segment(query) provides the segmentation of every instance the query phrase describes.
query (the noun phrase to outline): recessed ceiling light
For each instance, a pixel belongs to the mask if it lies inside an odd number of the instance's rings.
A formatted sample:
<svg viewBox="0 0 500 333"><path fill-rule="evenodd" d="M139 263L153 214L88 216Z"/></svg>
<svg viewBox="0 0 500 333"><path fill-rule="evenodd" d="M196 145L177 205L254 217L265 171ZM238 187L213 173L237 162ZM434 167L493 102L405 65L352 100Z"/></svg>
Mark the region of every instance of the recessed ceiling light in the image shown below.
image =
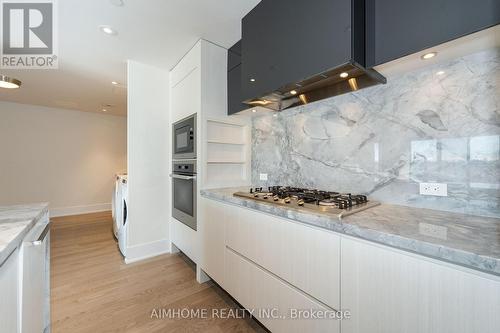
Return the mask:
<svg viewBox="0 0 500 333"><path fill-rule="evenodd" d="M276 112L274 115L273 113L273 117L277 117L278 116Z"/></svg>
<svg viewBox="0 0 500 333"><path fill-rule="evenodd" d="M258 111L256 109L252 109L252 112L255 113Z"/></svg>
<svg viewBox="0 0 500 333"><path fill-rule="evenodd" d="M437 52L431 52L429 53L423 54L421 57L421 59L426 60L430 59L436 56L437 54Z"/></svg>
<svg viewBox="0 0 500 333"><path fill-rule="evenodd" d="M291 89L290 94L295 95L297 94L297 91L296 90L292 90Z"/></svg>
<svg viewBox="0 0 500 333"><path fill-rule="evenodd" d="M341 78L346 78L350 75L346 72L342 72L340 75Z"/></svg>
<svg viewBox="0 0 500 333"><path fill-rule="evenodd" d="M104 33L110 35L117 35L117 31L115 30L111 27L107 25L102 25L98 28Z"/></svg>
<svg viewBox="0 0 500 333"><path fill-rule="evenodd" d="M118 85L119 83L115 81L112 81L111 84L114 85Z"/></svg>
<svg viewBox="0 0 500 333"><path fill-rule="evenodd" d="M445 72L443 71L439 71L435 74L438 75L440 75L438 76L445 74Z"/></svg>
<svg viewBox="0 0 500 333"><path fill-rule="evenodd" d="M101 104L101 110L102 112L106 112L114 108L114 105L106 103L102 103L104 104Z"/></svg>
<svg viewBox="0 0 500 333"><path fill-rule="evenodd" d="M255 82L256 81L255 78L250 78L250 82Z"/></svg>
<svg viewBox="0 0 500 333"><path fill-rule="evenodd" d="M17 79L2 75L0 75L0 88L12 89L16 89L20 87L21 85L21 81Z"/></svg>

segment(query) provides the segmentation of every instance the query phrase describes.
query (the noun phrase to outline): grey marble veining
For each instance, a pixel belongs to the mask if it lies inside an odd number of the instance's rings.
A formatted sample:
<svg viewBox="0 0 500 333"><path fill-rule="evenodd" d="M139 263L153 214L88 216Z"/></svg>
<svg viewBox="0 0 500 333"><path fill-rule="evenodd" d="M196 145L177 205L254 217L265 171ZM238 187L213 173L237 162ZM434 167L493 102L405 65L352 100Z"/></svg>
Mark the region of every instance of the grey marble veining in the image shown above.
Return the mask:
<svg viewBox="0 0 500 333"><path fill-rule="evenodd" d="M500 219L496 218L476 216L403 206L386 204L371 208L346 217L341 220L317 213L270 204L240 197L233 196L234 192L243 189L237 188L201 190L201 195L208 198L214 199L322 228L426 256L500 276Z"/></svg>
<svg viewBox="0 0 500 333"><path fill-rule="evenodd" d="M388 83L281 112L275 118L272 114L254 117L252 131L252 180L255 185L288 185L368 194L372 199L387 203L494 217L500 216L500 49L492 49L387 79ZM448 184L448 197L431 197L418 195L420 182L440 182ZM268 182L259 181L259 173L268 173Z"/></svg>
<svg viewBox="0 0 500 333"><path fill-rule="evenodd" d="M0 266L7 258L20 244L26 235L31 229L44 215L48 213L48 203L39 203L39 204L4 206L0 206Z"/></svg>

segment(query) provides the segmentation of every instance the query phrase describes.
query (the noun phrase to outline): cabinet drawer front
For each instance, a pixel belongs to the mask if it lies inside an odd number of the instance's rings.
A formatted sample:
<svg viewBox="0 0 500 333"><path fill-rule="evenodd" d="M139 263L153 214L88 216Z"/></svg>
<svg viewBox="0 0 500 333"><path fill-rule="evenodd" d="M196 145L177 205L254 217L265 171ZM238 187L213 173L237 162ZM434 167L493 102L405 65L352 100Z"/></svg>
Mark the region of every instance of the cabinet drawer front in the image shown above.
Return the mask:
<svg viewBox="0 0 500 333"><path fill-rule="evenodd" d="M490 333L497 332L500 325L500 282L495 279L490 279L444 265L431 262L423 258L401 253L396 250L366 243L361 241L343 238L342 243L342 307L351 311L351 318L343 323L342 328L343 333L361 333L365 332L378 333L466 333L473 332Z"/></svg>
<svg viewBox="0 0 500 333"><path fill-rule="evenodd" d="M0 332L11 332L13 333L18 332L18 311L19 301L18 297L19 285L19 250L16 249L4 262L0 264Z"/></svg>
<svg viewBox="0 0 500 333"><path fill-rule="evenodd" d="M225 248L225 274L224 278L225 284L225 290L241 304L247 309L252 309L257 307L254 288L255 282L255 269L239 256L229 249Z"/></svg>
<svg viewBox="0 0 500 333"><path fill-rule="evenodd" d="M201 236L200 241L200 261L199 263L204 271L221 286L224 287L224 258L225 252L224 229L225 228L224 224L226 213L224 209L224 206L215 201L203 198L200 201L201 212L198 223L198 231Z"/></svg>
<svg viewBox="0 0 500 333"><path fill-rule="evenodd" d="M32 245L28 243L23 243L23 267L22 290L22 324L23 332L43 332L45 327L44 318L45 312L48 311L47 304L49 298L46 294L49 287L48 260L49 255L48 251L50 235L48 233L43 242L38 245Z"/></svg>
<svg viewBox="0 0 500 333"><path fill-rule="evenodd" d="M232 218L226 220L226 245L293 285L335 309L340 309L340 237L335 234L257 212L238 207L232 207L236 212Z"/></svg>
<svg viewBox="0 0 500 333"><path fill-rule="evenodd" d="M227 273L226 280L231 289L229 292L263 324L273 332L325 332L334 333L340 331L340 321L333 319L308 319L294 317L297 309L309 313L313 311L331 311L296 289L228 248L226 252L227 264Z"/></svg>

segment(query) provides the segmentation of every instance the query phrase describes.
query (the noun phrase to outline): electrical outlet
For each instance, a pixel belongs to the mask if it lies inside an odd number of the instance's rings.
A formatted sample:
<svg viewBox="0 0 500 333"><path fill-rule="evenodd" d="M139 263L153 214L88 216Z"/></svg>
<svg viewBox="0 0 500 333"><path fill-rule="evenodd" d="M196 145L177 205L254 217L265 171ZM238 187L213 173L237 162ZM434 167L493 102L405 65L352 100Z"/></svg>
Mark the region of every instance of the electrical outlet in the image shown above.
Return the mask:
<svg viewBox="0 0 500 333"><path fill-rule="evenodd" d="M266 173L260 173L260 180L263 181L267 181L268 179L268 174Z"/></svg>
<svg viewBox="0 0 500 333"><path fill-rule="evenodd" d="M422 195L443 196L447 196L447 184L443 183L420 183L420 194Z"/></svg>

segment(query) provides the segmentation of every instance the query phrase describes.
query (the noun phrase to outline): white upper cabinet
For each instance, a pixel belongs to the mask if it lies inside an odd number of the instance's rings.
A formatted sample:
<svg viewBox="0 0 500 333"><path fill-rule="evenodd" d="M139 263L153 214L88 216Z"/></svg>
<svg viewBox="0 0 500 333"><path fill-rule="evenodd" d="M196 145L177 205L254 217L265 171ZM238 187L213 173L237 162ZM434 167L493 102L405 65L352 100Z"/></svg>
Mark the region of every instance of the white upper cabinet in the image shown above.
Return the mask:
<svg viewBox="0 0 500 333"><path fill-rule="evenodd" d="M172 88L174 87L188 76L197 68L199 69L201 66L201 40L196 43L171 71L170 74L170 87Z"/></svg>
<svg viewBox="0 0 500 333"><path fill-rule="evenodd" d="M201 99L197 98L200 94L200 72L199 68L194 68L189 74L174 86L171 89L171 119L173 123L200 111Z"/></svg>
<svg viewBox="0 0 500 333"><path fill-rule="evenodd" d="M198 121L201 122L202 118L216 118L221 117L225 118L227 114L226 96L227 96L226 78L227 68L227 50L201 38L170 72L171 106L171 121L175 122L195 113L199 114Z"/></svg>
<svg viewBox="0 0 500 333"><path fill-rule="evenodd" d="M500 279L463 268L437 262L393 249L343 237L342 242L342 308L349 310L352 314L351 319L342 322L342 333L498 333L500 326Z"/></svg>
<svg viewBox="0 0 500 333"><path fill-rule="evenodd" d="M171 119L172 123L189 116L195 113L199 113L201 109L201 40L188 53L175 67L170 73L170 79L171 101L170 105Z"/></svg>

